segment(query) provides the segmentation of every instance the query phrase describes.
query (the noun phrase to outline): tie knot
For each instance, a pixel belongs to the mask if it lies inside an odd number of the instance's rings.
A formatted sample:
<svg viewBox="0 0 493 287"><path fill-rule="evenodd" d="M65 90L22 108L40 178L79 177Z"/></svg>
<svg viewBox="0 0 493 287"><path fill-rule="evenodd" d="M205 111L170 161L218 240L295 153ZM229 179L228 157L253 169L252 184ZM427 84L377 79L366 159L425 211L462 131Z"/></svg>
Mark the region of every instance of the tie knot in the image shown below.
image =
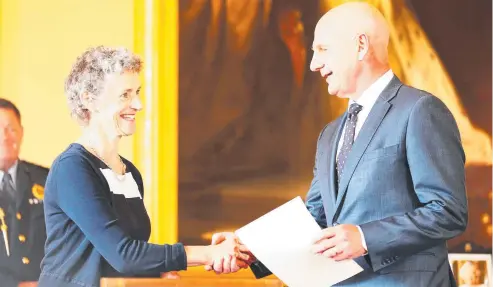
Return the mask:
<svg viewBox="0 0 493 287"><path fill-rule="evenodd" d="M5 184L10 184L12 182L12 178L10 174L11 173L5 172L3 177L2 182L3 184L1 185L5 186Z"/></svg>
<svg viewBox="0 0 493 287"><path fill-rule="evenodd" d="M3 174L2 183L2 188L4 188L5 189L8 185L8 187L12 186L12 175L11 177L10 173L7 172Z"/></svg>
<svg viewBox="0 0 493 287"><path fill-rule="evenodd" d="M352 116L355 116L361 111L363 107L360 105L356 103L354 103L350 105L348 113Z"/></svg>

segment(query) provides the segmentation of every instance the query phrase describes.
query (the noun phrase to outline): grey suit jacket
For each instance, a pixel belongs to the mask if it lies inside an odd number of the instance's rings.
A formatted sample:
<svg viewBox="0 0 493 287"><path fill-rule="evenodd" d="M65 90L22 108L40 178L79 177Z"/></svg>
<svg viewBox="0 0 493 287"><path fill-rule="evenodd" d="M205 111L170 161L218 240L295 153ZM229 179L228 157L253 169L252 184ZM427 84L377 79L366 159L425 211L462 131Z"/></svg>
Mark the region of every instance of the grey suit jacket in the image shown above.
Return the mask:
<svg viewBox="0 0 493 287"><path fill-rule="evenodd" d="M455 237L465 230L468 218L464 168L465 158L457 125L452 115L445 105L433 95L402 84L395 76L375 103L356 140L346 162L339 186L336 186L336 173L335 166L337 146L346 118L346 113L323 129L318 140L313 180L306 198L306 206L321 227L343 224L354 224L361 226L368 248L368 255L354 260L364 268L363 272L336 286L456 286L449 266L446 240ZM258 262L251 267L257 277L261 277L269 272Z"/></svg>

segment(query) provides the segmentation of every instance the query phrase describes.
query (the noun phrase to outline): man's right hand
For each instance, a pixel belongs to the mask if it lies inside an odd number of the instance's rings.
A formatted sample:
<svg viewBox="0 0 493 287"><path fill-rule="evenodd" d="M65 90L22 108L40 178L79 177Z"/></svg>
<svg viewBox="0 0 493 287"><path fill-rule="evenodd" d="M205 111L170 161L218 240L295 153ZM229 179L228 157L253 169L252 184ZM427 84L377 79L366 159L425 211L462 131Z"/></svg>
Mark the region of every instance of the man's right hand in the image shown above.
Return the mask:
<svg viewBox="0 0 493 287"><path fill-rule="evenodd" d="M214 234L212 238L211 247L215 246L219 247L225 244L236 244L235 255L228 254L222 257L217 257L210 265L206 265L205 268L208 271L214 270L218 274L227 274L231 272L236 272L241 269L248 268L250 264L256 260L247 247L239 242L239 240L235 234L231 232L223 232Z"/></svg>

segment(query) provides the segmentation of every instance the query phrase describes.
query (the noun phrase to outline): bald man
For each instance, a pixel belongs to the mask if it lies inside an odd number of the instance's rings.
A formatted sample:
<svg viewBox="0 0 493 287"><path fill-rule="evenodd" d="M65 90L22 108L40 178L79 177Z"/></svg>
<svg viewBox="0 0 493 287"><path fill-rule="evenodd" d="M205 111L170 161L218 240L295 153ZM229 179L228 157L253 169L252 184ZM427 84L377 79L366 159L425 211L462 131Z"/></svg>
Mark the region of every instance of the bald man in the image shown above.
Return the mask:
<svg viewBox="0 0 493 287"><path fill-rule="evenodd" d="M323 129L318 139L313 180L306 199L306 207L324 231L313 246L313 252L338 260L353 259L365 270L360 273L337 286L413 286L456 286L448 261L446 241L462 233L466 228L468 217L464 172L465 158L457 125L451 113L438 98L426 92L404 85L393 73L389 66L388 53L389 31L385 19L377 9L365 3L352 2L335 7L321 18L315 29L311 70L319 73L327 84L329 95L350 99L347 111ZM251 267L258 278L270 273L257 261Z"/></svg>

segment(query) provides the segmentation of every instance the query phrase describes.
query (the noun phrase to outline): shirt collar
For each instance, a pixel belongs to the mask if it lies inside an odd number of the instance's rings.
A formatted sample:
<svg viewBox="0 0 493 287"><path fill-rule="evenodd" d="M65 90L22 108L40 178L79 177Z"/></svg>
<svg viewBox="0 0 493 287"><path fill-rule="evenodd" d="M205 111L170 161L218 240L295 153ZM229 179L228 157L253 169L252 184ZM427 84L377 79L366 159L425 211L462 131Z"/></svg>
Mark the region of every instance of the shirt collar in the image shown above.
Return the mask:
<svg viewBox="0 0 493 287"><path fill-rule="evenodd" d="M348 110L351 103L356 103L360 105L364 108L371 108L377 100L379 96L390 82L394 75L393 71L390 69L379 78L363 92L361 96L355 101L351 100L349 101Z"/></svg>
<svg viewBox="0 0 493 287"><path fill-rule="evenodd" d="M13 183L14 188L16 188L16 178L17 174L18 160L16 160L14 164L9 168L8 172L11 176L12 180L12 185ZM0 183L2 182L5 172L0 170Z"/></svg>

